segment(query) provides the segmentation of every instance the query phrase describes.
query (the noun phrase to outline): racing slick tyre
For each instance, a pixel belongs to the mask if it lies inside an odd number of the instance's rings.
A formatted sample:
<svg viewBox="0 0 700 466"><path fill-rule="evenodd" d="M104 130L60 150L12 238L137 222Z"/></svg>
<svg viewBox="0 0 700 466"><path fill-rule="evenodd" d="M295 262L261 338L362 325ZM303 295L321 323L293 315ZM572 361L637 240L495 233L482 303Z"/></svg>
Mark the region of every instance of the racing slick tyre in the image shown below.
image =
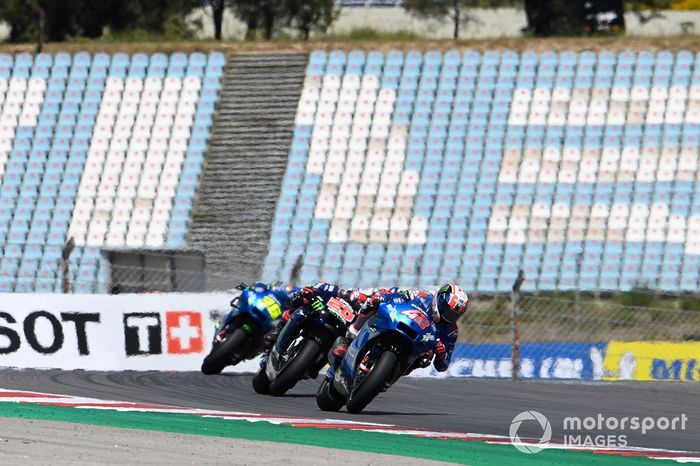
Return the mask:
<svg viewBox="0 0 700 466"><path fill-rule="evenodd" d="M345 403L345 400L337 393L328 379L324 377L323 381L317 393L316 399L318 408L324 411L331 411L336 412L340 410Z"/></svg>
<svg viewBox="0 0 700 466"><path fill-rule="evenodd" d="M322 351L318 343L312 340L307 340L293 359L278 375L270 384L269 393L274 396L281 396L294 386L300 380L304 378L305 374L313 369L319 355Z"/></svg>
<svg viewBox="0 0 700 466"><path fill-rule="evenodd" d="M380 357L370 370L360 385L351 395L346 404L348 412L353 413L360 413L384 388L386 384L391 378L398 363L398 359L396 354L390 351L385 351Z"/></svg>
<svg viewBox="0 0 700 466"><path fill-rule="evenodd" d="M256 393L265 395L269 393L270 386L270 382L267 376L265 367L260 367L252 379L252 385Z"/></svg>
<svg viewBox="0 0 700 466"><path fill-rule="evenodd" d="M202 364L201 369L202 373L208 375L219 374L226 366L238 364L239 360L235 356L243 349L243 345L246 339L247 335L242 329L237 329L228 336L223 342L218 344L213 347L209 355L206 356Z"/></svg>

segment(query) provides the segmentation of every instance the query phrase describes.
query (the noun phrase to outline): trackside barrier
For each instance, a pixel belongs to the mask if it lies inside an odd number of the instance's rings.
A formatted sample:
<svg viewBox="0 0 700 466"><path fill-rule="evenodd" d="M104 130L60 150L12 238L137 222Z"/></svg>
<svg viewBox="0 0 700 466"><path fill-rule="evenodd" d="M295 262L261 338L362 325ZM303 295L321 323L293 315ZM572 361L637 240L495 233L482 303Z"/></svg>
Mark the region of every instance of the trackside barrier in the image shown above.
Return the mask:
<svg viewBox="0 0 700 466"><path fill-rule="evenodd" d="M215 294L93 295L0 294L0 367L77 369L110 371L131 370L161 370L198 371L203 358L210 350L216 316L228 311L233 294L219 293ZM235 367L238 372L255 370L257 364L251 362Z"/></svg>
<svg viewBox="0 0 700 466"><path fill-rule="evenodd" d="M18 294L0 294L0 367L76 369L112 371L131 370L159 370L198 371L204 357L209 351L216 321L221 314L227 312L234 293L187 294L77 295ZM700 341L637 341L631 338L627 341L615 339L603 342L527 341L520 344L519 377L523 379L678 381L700 381ZM473 377L512 378L512 344L504 342L479 342L470 344L458 344L453 353L452 362L447 372L439 374L431 368L414 371L412 375L419 377ZM227 370L235 372L254 372L258 366L257 359L243 363ZM485 336L487 328L494 328L493 319L488 327L478 326L479 335ZM531 324L534 320L525 313L526 321ZM480 319L473 319L469 322L473 325ZM464 336L471 336L465 327Z"/></svg>
<svg viewBox="0 0 700 466"><path fill-rule="evenodd" d="M600 343L579 343L561 342L521 343L519 379L583 380L588 381L604 380L609 381L631 380L638 381L700 381L700 342L667 342L612 341ZM412 375L420 377L446 377L511 378L513 369L511 344L457 344L447 372L439 373L432 368L415 371Z"/></svg>

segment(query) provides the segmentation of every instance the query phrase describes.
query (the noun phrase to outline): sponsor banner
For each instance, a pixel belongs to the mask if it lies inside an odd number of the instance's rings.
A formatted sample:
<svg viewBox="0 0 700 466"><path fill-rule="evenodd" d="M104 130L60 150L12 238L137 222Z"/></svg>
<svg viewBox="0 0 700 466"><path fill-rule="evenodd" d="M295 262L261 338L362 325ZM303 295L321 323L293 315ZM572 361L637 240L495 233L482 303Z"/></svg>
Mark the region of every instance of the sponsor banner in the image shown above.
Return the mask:
<svg viewBox="0 0 700 466"><path fill-rule="evenodd" d="M102 370L169 370L198 371L204 356L211 350L215 320L229 309L229 304L234 294L224 294L83 295L1 294L0 300L0 367ZM255 361L236 366L235 371L251 371L257 368Z"/></svg>
<svg viewBox="0 0 700 466"><path fill-rule="evenodd" d="M229 304L235 294L220 294L48 295L26 294L0 294L0 367L76 369L113 371L117 370L162 370L199 371L203 359L210 350L216 320L229 309ZM607 343L522 343L520 376L524 379L678 381L700 381L700 342L633 342L611 341ZM510 378L512 373L511 344L457 344L448 372L438 373L432 367L414 371L412 377L475 377ZM234 372L254 372L259 367L257 358L226 370Z"/></svg>
<svg viewBox="0 0 700 466"><path fill-rule="evenodd" d="M598 380L602 380L606 343L569 343L553 342L551 343L522 343L520 349L520 377L526 379ZM512 346L508 344L458 344L453 352L451 364L446 372L440 373L431 368L414 371L412 375L420 377L473 377L512 378Z"/></svg>
<svg viewBox="0 0 700 466"><path fill-rule="evenodd" d="M634 342L610 341L608 345L606 355L604 360L605 380L672 381L700 381L700 342Z"/></svg>

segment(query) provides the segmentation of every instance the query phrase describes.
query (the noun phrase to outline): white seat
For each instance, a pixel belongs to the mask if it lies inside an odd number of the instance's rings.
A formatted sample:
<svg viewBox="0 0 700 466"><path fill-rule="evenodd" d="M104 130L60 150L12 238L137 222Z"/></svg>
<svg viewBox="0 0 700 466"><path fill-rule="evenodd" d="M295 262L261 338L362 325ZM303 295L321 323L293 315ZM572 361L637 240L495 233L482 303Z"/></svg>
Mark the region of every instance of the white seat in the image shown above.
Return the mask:
<svg viewBox="0 0 700 466"><path fill-rule="evenodd" d="M145 232L135 232L129 231L126 236L125 243L126 247L133 248L139 248L143 247L144 243Z"/></svg>
<svg viewBox="0 0 700 466"><path fill-rule="evenodd" d="M547 241L552 242L561 242L566 240L566 231L562 228L550 228L547 233Z"/></svg>

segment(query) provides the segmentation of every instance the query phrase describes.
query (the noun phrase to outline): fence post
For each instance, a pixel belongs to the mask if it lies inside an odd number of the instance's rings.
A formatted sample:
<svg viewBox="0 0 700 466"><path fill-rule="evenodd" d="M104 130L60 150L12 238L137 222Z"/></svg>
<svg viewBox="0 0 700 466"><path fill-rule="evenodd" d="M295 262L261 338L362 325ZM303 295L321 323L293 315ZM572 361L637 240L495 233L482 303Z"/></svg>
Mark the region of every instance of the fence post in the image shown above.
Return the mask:
<svg viewBox="0 0 700 466"><path fill-rule="evenodd" d="M62 249L61 260L62 258L62 292L66 294L70 293L71 289L70 276L69 259L72 252L75 246L75 243L72 237L67 240Z"/></svg>
<svg viewBox="0 0 700 466"><path fill-rule="evenodd" d="M575 302L574 304L575 312L575 318L577 327L580 327L582 319L581 313L580 298L580 287L576 285L575 290L575 294L574 298ZM578 252L576 259L576 277L580 277L581 269L582 254Z"/></svg>
<svg viewBox="0 0 700 466"><path fill-rule="evenodd" d="M523 270L521 268L512 288L511 328L512 336L512 381L517 382L519 377L520 363L520 345L519 322L519 316L518 316L520 296L520 289L525 278Z"/></svg>

